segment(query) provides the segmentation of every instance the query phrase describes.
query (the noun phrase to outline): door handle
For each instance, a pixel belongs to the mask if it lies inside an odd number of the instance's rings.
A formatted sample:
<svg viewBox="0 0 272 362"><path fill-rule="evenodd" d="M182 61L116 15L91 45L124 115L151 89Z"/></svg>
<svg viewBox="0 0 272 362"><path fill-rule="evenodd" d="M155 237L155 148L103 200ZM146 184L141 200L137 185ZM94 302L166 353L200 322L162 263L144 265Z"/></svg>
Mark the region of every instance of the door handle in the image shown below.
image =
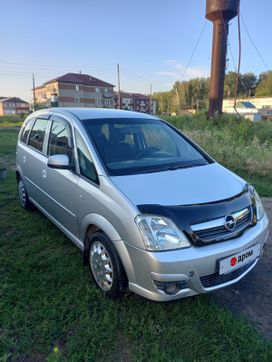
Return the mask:
<svg viewBox="0 0 272 362"><path fill-rule="evenodd" d="M47 171L46 170L42 170L42 177L45 179L47 176Z"/></svg>
<svg viewBox="0 0 272 362"><path fill-rule="evenodd" d="M26 156L24 154L23 159L23 163L26 163Z"/></svg>

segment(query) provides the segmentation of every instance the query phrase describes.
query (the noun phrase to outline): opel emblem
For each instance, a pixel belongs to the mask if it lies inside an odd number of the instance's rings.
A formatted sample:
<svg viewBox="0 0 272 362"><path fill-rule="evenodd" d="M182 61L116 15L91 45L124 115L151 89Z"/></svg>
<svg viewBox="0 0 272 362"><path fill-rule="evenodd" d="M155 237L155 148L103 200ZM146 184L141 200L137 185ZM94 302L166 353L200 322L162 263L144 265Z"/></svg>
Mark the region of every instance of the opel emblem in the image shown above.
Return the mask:
<svg viewBox="0 0 272 362"><path fill-rule="evenodd" d="M225 222L225 229L227 229L229 231L233 231L236 227L236 221L232 215L228 215L227 217L226 215Z"/></svg>

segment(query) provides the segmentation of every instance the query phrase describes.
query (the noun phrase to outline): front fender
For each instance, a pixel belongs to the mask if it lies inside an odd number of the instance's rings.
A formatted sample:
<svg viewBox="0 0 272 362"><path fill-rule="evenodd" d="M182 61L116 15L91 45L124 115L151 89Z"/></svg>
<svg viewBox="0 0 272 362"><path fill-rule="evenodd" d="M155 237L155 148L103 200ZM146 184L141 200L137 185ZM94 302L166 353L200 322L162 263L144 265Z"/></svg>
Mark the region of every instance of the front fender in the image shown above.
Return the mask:
<svg viewBox="0 0 272 362"><path fill-rule="evenodd" d="M80 237L83 241L87 230L90 225L95 225L101 229L112 241L118 241L122 239L117 231L107 219L100 215L95 213L92 213L87 215L82 219L80 227Z"/></svg>
<svg viewBox="0 0 272 362"><path fill-rule="evenodd" d="M80 232L81 239L84 240L83 261L83 265L88 265L89 262L88 259L89 241L85 237L87 229L91 225L95 225L104 232L113 243L120 257L126 272L129 281L135 281L135 275L133 265L124 241L122 241L120 236L116 229L112 225L107 219L100 215L95 213L87 214L83 219L81 223Z"/></svg>

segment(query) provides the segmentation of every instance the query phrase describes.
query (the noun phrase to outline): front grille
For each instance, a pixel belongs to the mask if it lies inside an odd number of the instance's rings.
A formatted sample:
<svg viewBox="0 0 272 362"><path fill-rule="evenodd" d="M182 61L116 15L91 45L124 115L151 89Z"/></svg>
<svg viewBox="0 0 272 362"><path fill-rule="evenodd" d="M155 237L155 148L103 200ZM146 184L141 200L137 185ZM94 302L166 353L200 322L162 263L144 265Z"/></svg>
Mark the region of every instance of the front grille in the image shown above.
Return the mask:
<svg viewBox="0 0 272 362"><path fill-rule="evenodd" d="M255 260L251 262L238 269L235 270L229 273L224 275L225 274L219 275L221 274L217 273L202 277L200 277L201 282L204 288L207 288L219 285L236 279L240 276L247 270L255 263Z"/></svg>
<svg viewBox="0 0 272 362"><path fill-rule="evenodd" d="M234 230L228 230L225 226L225 222L224 218L218 219L218 223L222 225L217 225L217 220L214 220L216 226L201 228L202 226L211 224L212 226L213 221L207 223L199 224L199 230L197 225L193 225L194 234L197 240L204 242L212 242L222 240L226 240L235 237L243 232L247 228L252 224L252 218L253 214L251 205L245 209L240 212L234 213L232 214L233 216L241 214L240 216L236 218L236 226Z"/></svg>

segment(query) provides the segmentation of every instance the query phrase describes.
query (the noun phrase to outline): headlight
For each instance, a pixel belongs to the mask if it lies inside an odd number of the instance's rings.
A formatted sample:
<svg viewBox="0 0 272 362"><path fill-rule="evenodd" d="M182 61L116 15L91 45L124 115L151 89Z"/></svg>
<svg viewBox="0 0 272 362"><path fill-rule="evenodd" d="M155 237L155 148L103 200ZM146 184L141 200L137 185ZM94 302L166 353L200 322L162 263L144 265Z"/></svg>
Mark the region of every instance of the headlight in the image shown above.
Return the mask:
<svg viewBox="0 0 272 362"><path fill-rule="evenodd" d="M139 215L134 219L138 227L144 242L147 250L157 251L178 249L192 246L186 237L170 219L163 217L152 215Z"/></svg>
<svg viewBox="0 0 272 362"><path fill-rule="evenodd" d="M254 198L255 200L256 212L256 216L258 221L262 219L265 214L265 210L264 210L262 202L258 194L255 189L251 186L250 185L249 190L251 194Z"/></svg>
<svg viewBox="0 0 272 362"><path fill-rule="evenodd" d="M265 214L265 210L264 210L262 202L257 192L255 190L255 195L256 209L256 213L257 219L258 221L262 219Z"/></svg>

